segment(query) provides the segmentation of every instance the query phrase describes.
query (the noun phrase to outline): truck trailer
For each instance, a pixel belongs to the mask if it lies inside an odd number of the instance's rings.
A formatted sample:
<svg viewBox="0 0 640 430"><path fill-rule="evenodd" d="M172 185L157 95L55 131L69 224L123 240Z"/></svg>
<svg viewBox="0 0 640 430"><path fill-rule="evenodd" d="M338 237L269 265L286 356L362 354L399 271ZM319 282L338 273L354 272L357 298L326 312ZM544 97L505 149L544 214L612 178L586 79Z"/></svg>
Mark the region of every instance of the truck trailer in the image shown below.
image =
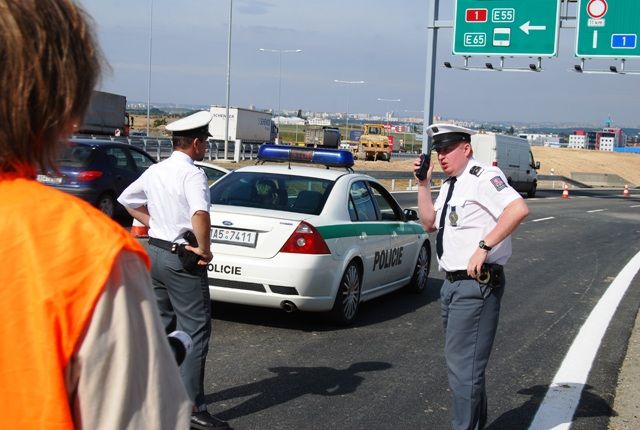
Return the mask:
<svg viewBox="0 0 640 430"><path fill-rule="evenodd" d="M341 135L339 129L325 126L314 126L312 125L305 128L304 141L306 147L338 148L341 140Z"/></svg>
<svg viewBox="0 0 640 430"><path fill-rule="evenodd" d="M126 96L100 91L93 91L89 106L82 123L75 132L79 134L106 135L115 136L113 135L128 136L130 126L128 113L126 111Z"/></svg>
<svg viewBox="0 0 640 430"><path fill-rule="evenodd" d="M229 116L228 141L240 140L244 143L269 143L274 142L277 135L277 128L272 120L272 115L267 112L253 110L241 108L233 108L229 107ZM226 107L216 106L211 106L212 119L209 126L209 132L212 136L210 140L217 141L225 141L226 111Z"/></svg>

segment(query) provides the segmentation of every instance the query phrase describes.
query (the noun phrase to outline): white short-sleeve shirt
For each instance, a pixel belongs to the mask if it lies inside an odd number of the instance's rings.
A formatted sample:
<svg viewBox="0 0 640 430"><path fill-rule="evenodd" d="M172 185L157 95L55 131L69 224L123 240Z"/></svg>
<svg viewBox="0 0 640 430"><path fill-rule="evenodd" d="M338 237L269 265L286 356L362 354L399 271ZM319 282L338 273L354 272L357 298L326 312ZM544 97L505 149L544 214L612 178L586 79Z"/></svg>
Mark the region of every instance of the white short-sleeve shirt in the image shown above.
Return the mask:
<svg viewBox="0 0 640 430"><path fill-rule="evenodd" d="M444 183L434 204L436 212L436 227L439 227L440 217L443 209L447 210L445 218L443 237L443 255L438 261L440 270L449 271L466 270L469 260L478 247L478 243L495 227L498 219L508 204L521 197L508 183L503 173L498 167L486 166L471 158L463 171L457 178L452 195L445 209L443 207L450 184L449 180ZM494 246L487 256L487 263L505 264L511 255L511 235L500 243Z"/></svg>
<svg viewBox="0 0 640 430"><path fill-rule="evenodd" d="M118 200L123 206L133 209L146 205L150 215L149 236L168 241L180 243L186 243L182 237L185 232L192 229L191 217L198 211L209 211L210 203L210 196L206 175L202 169L198 168L187 154L175 150L169 158L151 166L134 182L122 192Z"/></svg>

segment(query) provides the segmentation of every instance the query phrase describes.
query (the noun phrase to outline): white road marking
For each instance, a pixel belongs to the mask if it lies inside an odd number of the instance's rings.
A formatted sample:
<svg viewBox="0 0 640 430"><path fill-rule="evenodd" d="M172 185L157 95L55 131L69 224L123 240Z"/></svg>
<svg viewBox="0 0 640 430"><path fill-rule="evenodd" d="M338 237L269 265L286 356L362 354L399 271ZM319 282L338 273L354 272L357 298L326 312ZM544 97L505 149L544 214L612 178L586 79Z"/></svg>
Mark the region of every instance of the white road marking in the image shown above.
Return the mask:
<svg viewBox="0 0 640 430"><path fill-rule="evenodd" d="M629 207L634 208L640 207L640 205L633 205Z"/></svg>
<svg viewBox="0 0 640 430"><path fill-rule="evenodd" d="M588 213L594 213L599 212L606 211L609 209L596 209L594 210L590 210L586 212Z"/></svg>
<svg viewBox="0 0 640 430"><path fill-rule="evenodd" d="M569 429L594 360L606 330L619 304L636 274L640 271L640 251L630 260L606 290L579 331L554 378L528 430Z"/></svg>
<svg viewBox="0 0 640 430"><path fill-rule="evenodd" d="M537 219L532 220L531 222L537 222L544 221L552 219L555 219L555 217L551 216L552 217L548 217Z"/></svg>

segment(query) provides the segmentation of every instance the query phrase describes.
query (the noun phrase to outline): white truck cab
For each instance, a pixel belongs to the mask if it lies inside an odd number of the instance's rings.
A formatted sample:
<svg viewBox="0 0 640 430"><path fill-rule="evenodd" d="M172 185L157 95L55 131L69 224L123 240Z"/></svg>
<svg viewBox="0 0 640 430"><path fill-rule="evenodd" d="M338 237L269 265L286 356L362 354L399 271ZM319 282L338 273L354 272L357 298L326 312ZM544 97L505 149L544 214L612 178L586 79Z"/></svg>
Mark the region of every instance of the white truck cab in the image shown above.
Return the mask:
<svg viewBox="0 0 640 430"><path fill-rule="evenodd" d="M537 186L537 171L540 167L540 163L535 161L528 140L514 136L498 134L491 132L481 132L471 136L471 141L474 158L485 164L499 167L505 175L510 185L519 192L524 193L530 198L535 197Z"/></svg>

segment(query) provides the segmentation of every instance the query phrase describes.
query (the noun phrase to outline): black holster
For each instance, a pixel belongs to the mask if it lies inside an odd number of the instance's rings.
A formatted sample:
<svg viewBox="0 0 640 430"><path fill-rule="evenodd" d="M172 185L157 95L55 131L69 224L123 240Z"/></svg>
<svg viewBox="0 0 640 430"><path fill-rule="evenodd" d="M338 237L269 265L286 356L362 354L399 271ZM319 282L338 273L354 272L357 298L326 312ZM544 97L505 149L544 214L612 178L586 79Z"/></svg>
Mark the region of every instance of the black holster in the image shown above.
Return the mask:
<svg viewBox="0 0 640 430"><path fill-rule="evenodd" d="M206 270L206 266L197 264L201 257L194 252L186 250L186 245L182 244L177 247L177 255L181 262L185 271L193 275L200 276ZM183 236L183 237L191 247L198 247L198 243L194 233L191 231L187 231Z"/></svg>
<svg viewBox="0 0 640 430"><path fill-rule="evenodd" d="M504 275L503 266L496 264L488 264L486 263L481 266L480 275L477 279L479 283L488 285L493 288L501 286Z"/></svg>

